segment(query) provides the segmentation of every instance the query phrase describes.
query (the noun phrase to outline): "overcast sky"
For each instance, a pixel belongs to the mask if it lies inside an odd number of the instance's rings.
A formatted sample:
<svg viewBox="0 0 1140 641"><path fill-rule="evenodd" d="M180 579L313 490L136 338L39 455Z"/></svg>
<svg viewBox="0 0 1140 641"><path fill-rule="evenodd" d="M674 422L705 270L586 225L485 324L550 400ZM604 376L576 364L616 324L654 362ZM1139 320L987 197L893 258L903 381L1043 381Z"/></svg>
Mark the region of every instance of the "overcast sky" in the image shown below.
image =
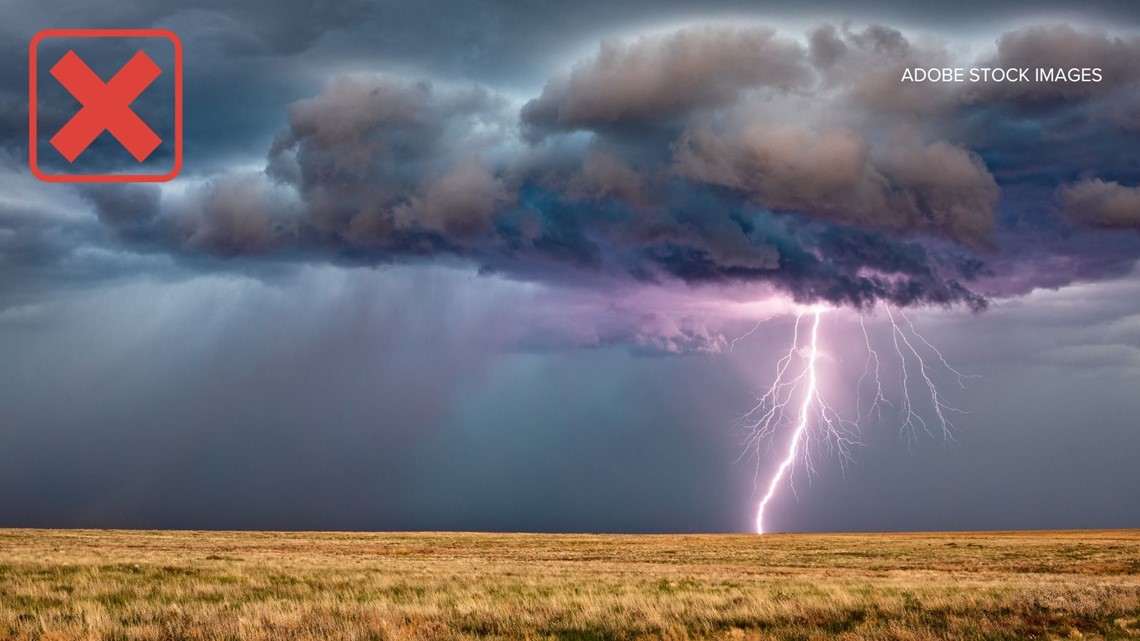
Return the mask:
<svg viewBox="0 0 1140 641"><path fill-rule="evenodd" d="M1132 2L984 3L820 2L578 2L85 2L1 0L0 51L11 63L0 69L0 526L601 531L748 531L761 490L790 441L786 424L754 449L741 423L792 346L797 313L820 309L820 387L838 413L853 419L875 397L865 378L870 346L880 358L884 410L860 421L849 460L816 446L813 466L797 465L770 508L770 528L784 531L1140 527L1140 63L1140 13ZM27 43L41 28L160 27L176 31L185 48L185 162L181 176L160 186L41 184L28 169ZM905 67L1099 67L1102 82L932 85L898 82ZM75 111L42 67L41 155L61 168L46 141ZM944 434L914 353L901 362L893 347L903 335L917 346L952 411ZM106 133L81 160L87 170L138 171ZM129 44L81 49L84 60L106 79L130 57ZM134 105L147 121L162 122L170 109L158 86ZM931 429L907 429L904 393ZM163 145L147 163L168 166L173 148ZM71 43L48 43L41 56L59 56Z"/></svg>

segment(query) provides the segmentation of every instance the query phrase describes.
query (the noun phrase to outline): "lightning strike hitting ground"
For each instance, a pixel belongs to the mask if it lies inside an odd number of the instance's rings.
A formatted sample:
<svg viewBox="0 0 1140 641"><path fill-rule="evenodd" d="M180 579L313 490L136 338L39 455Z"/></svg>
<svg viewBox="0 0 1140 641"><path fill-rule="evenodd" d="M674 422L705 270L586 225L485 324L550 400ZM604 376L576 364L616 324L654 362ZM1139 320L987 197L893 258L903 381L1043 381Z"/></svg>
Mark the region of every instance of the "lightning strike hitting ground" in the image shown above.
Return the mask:
<svg viewBox="0 0 1140 641"><path fill-rule="evenodd" d="M786 476L793 494L796 465L802 464L810 476L814 471L813 452L821 446L831 453L837 453L843 467L851 460L851 449L858 444L859 423L873 418L883 420L884 407L898 410L900 431L911 442L922 432L932 436L938 432L945 441L953 441L951 414L963 412L949 404L939 389L933 372L939 367L949 373L960 387L965 387L966 381L983 377L964 374L950 366L939 350L919 334L904 312L885 307L890 327L890 344L897 359L900 388L896 403L886 400L881 373L884 363L872 342L862 316L858 319L866 351L863 373L855 385L856 408L853 417L847 419L829 404L820 388L819 363L821 359L820 326L825 309L815 308L810 311L810 332L806 341L801 341L801 327L806 313L797 314L790 349L777 363L773 381L740 421L747 431L748 450L756 453L758 487L762 444L773 440L778 432L791 431L783 456L766 484L766 489L758 505L755 521L757 534L765 534L765 512ZM911 397L910 385L917 386L929 395L929 409L933 415L923 418ZM752 330L732 341L732 346L755 331L769 317L758 322ZM867 408L863 407L864 389L869 387L871 392Z"/></svg>
<svg viewBox="0 0 1140 641"><path fill-rule="evenodd" d="M809 413L813 403L820 403L817 378L815 366L818 355L818 331L822 312L815 311L811 332L811 340L805 370L807 377L807 388L804 393L799 415L798 423L792 436L788 452L771 479L766 493L759 504L756 520L757 532L763 534L763 518L765 508L774 495L779 483L790 466L794 463L798 449L809 420ZM797 330L800 321L797 317Z"/></svg>

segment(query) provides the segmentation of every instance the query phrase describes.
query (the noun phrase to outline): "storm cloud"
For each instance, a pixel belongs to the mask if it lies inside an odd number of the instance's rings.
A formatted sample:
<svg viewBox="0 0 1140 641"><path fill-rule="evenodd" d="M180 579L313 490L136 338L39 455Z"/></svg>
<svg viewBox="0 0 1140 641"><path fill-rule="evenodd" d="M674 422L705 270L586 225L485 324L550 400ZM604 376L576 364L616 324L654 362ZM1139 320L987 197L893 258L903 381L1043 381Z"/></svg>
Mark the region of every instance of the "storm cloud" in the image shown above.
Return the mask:
<svg viewBox="0 0 1140 641"><path fill-rule="evenodd" d="M992 297L1032 288L1035 276L1016 267L1047 261L1050 243L1023 244L1014 229L1058 235L1133 224L1133 193L1116 179L1072 179L1083 170L1043 151L1118 145L1136 132L1108 123L1104 104L1090 112L1082 102L1096 98L1117 105L1137 78L1127 61L1138 40L1068 25L1025 26L997 37L989 59L993 64L1070 63L1103 66L1106 83L1046 95L1029 86L1010 93L1001 86L928 87L898 82L900 67L955 63L951 45L883 26L818 25L797 36L766 26L703 25L603 42L595 52L549 79L536 97L524 101L484 84L363 72L337 75L317 94L281 107L285 122L266 149L263 170L209 172L181 190L105 186L81 191L114 238L129 247L181 256L260 257L279 262L320 261L375 265L442 258L521 280L700 284L756 284L781 290L797 301L868 307L875 303L955 305L981 310ZM980 137L978 123L999 117L1002 104L1032 105L1047 101L1050 108L1016 115L1023 129ZM1102 258L1066 253L1071 275L1038 276L1045 288L1095 277ZM1081 138L1040 133L1047 122L1066 122ZM1120 273L1138 253L1125 250L1106 276ZM1019 165L1016 154L1033 145L1042 151ZM883 119L883 109L907 116ZM1033 213L1014 219L1012 209Z"/></svg>
<svg viewBox="0 0 1140 641"><path fill-rule="evenodd" d="M1069 24L1053 24L1027 27L1004 34L998 39L996 56L981 62L986 66L1007 68L1086 69L1100 69L1103 80L1099 82L1059 82L995 83L983 85L983 91L976 94L979 98L1009 101L1037 105L1050 102L1071 102L1109 94L1125 88L1135 87L1140 79L1140 71L1135 62L1140 53L1140 37L1112 35L1100 30L1079 29Z"/></svg>
<svg viewBox="0 0 1140 641"><path fill-rule="evenodd" d="M550 130L604 129L623 126L656 124L687 115L696 110L723 107L735 102L743 92L762 88L785 92L807 87L814 79L807 66L804 48L799 43L765 27L702 27L680 30L664 36L646 36L632 42L611 41L603 43L594 57L577 63L572 70L549 81L540 95L523 106L521 113L522 122L537 131Z"/></svg>
<svg viewBox="0 0 1140 641"><path fill-rule="evenodd" d="M988 269L967 266L1001 259L1011 236L1002 225L1005 188L1066 177L1062 167L987 166L1009 148L1068 143L1027 134L978 140L972 121L1005 101L1036 101L1035 95L994 93L992 88L931 89L920 105L896 76L900 64L948 64L951 48L880 25L857 29L822 25L799 39L766 27L692 27L656 35L605 42L595 54L548 81L538 97L522 103L490 87L369 74L340 76L316 96L296 101L285 110L288 122L268 151L267 181L253 176L208 179L176 216L166 201L152 231L173 249L221 254L285 254L381 263L443 255L521 278L574 279L574 270L599 271L650 282L755 282L775 285L798 299L864 306L880 299L902 304L981 304L1002 286L971 289L970 282ZM1065 25L1013 30L996 40L992 61L1015 65L1050 38L1088 64L1102 64L1113 80L1090 93L1052 96L1064 102L1039 118L1082 117L1080 99L1117 95L1134 81L1118 63L1133 41ZM875 249L853 255L880 254L884 246L908 256L914 243L926 244L923 277L850 261L839 264L816 244L826 227L875 230ZM1052 195L1041 189L1033 226L1041 230L1078 221L1080 214L1053 215ZM876 108L908 109L912 120L898 124L882 121ZM1107 144L1117 134L1098 119L1085 135ZM265 183L247 189L240 207L232 207L239 183ZM1074 270L1074 278L1089 278L1094 260L1088 269ZM1072 207L1091 207L1065 196Z"/></svg>
<svg viewBox="0 0 1140 641"><path fill-rule="evenodd" d="M1140 228L1140 188L1125 186L1113 181L1095 179L1083 181L1063 187L1059 193L1065 215L1078 223L1104 228L1133 227Z"/></svg>
<svg viewBox="0 0 1140 641"><path fill-rule="evenodd" d="M927 231L969 245L985 245L993 225L993 210L999 196L998 186L979 157L942 140L925 146L907 135L900 136L879 159L873 159L867 141L851 131L821 131L798 127L753 127L736 135L720 135L701 129L688 132L679 140L674 171L693 180L741 191L764 207L855 225L897 231Z"/></svg>

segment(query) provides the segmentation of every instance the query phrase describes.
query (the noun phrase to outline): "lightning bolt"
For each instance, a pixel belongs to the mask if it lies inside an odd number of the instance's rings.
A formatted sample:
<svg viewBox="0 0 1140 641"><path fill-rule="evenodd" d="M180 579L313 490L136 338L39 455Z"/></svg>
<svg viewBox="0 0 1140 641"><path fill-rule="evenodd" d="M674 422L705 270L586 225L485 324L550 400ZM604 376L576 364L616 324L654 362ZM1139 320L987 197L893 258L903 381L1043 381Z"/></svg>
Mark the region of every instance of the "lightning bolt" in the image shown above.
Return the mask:
<svg viewBox="0 0 1140 641"><path fill-rule="evenodd" d="M818 356L818 332L822 312L815 311L811 332L811 340L805 369L807 377L807 386L800 409L798 423L792 436L786 456L781 462L769 483L767 491L761 501L757 510L756 523L757 533L764 534L763 521L765 508L775 494L778 485L789 468L793 465L808 425L810 409L813 401L818 401L818 383L815 367ZM797 318L797 331L799 324L799 318Z"/></svg>
<svg viewBox="0 0 1140 641"><path fill-rule="evenodd" d="M894 404L886 398L881 371L887 363L874 347L862 315L858 318L866 353L862 373L855 386L855 410L853 418L845 418L827 402L821 390L819 368L826 355L820 348L820 330L824 309L819 307L796 315L790 348L777 362L771 385L758 395L756 404L740 420L748 432L746 451L755 451L757 459L755 483L759 489L761 444L772 441L777 433L789 427L791 433L781 458L765 485L765 491L757 507L755 525L757 533L765 534L765 513L786 478L794 495L796 464L803 464L810 476L815 473L813 449L821 443L832 453L837 452L842 466L851 460L851 449L858 444L859 423L874 418L882 422L885 408L898 409L900 431L911 443L921 432L935 437L936 429L947 443L953 441L954 426L950 415L965 413L949 403L939 389L938 373L948 373L959 387L965 388L967 382L983 377L964 374L951 366L940 351L917 331L913 323L903 311L884 306L890 330L890 346L896 359L900 382L899 397ZM923 390L929 398L929 405L914 403L911 387ZM801 347L801 329L805 315L810 315L810 329ZM733 340L732 345L756 332L770 317L761 320L747 333ZM864 390L870 388L870 400L864 409ZM920 410L926 406L933 414L925 418Z"/></svg>

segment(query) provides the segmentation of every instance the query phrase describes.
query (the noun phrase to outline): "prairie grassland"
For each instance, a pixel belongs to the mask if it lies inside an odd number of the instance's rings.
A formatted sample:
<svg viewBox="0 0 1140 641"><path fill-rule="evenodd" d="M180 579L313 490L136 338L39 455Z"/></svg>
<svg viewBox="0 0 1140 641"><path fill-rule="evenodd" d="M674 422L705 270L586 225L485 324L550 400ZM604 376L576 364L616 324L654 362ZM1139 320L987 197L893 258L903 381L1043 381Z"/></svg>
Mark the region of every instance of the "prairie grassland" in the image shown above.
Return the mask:
<svg viewBox="0 0 1140 641"><path fill-rule="evenodd" d="M353 639L571 639L903 639L1140 638L1140 531L854 535L731 535L631 536L422 533L325 533L0 530L0 640Z"/></svg>

